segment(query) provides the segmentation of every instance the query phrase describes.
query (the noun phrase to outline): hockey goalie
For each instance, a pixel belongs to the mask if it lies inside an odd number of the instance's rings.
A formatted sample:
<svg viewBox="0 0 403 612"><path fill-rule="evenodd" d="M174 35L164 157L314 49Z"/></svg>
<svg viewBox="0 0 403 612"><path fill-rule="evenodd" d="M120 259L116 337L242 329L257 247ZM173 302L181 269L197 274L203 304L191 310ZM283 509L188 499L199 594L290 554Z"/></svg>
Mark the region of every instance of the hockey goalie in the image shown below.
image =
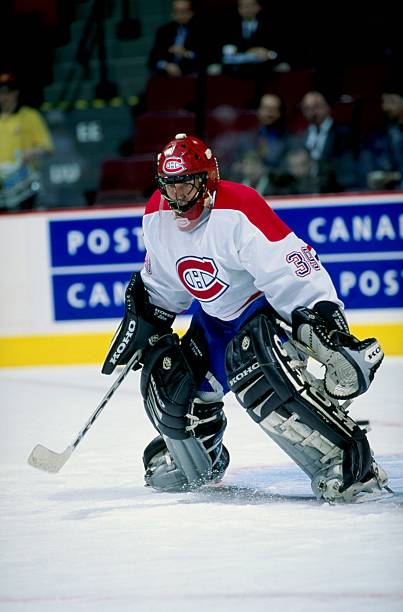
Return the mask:
<svg viewBox="0 0 403 612"><path fill-rule="evenodd" d="M333 284L314 250L285 225L260 195L250 187L219 179L218 162L207 144L194 137L179 133L158 155L158 187L145 208L143 227L147 255L142 271L133 274L126 292L125 315L113 340L102 371L110 375L117 365L126 364L135 351L141 350L141 389L145 410L158 433L144 450L145 484L161 491L188 491L222 479L231 459L223 440L226 425L223 398L231 390L243 408L265 433L309 476L315 497L330 503L351 503L382 495L387 487L387 475L374 459L366 434L346 411L353 398L367 392L384 355L376 338L359 340L350 333L343 308ZM190 327L181 339L171 331L175 316L194 305ZM315 377L308 366L312 359L323 365L321 378Z"/></svg>

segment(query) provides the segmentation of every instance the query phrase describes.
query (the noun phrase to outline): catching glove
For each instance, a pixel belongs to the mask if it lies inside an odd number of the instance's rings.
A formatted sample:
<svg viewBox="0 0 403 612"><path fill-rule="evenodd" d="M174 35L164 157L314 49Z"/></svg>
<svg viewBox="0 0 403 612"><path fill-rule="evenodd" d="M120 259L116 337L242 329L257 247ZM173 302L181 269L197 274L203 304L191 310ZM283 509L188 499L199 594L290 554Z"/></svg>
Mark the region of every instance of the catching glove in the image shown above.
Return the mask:
<svg viewBox="0 0 403 612"><path fill-rule="evenodd" d="M311 309L302 307L295 310L292 314L293 339L302 344L307 354L326 366L324 381L325 389L329 396L336 399L350 399L360 395L368 389L384 356L381 346L375 338L370 338L360 341L350 333L344 314L340 308L332 302L323 301L318 303Z"/></svg>

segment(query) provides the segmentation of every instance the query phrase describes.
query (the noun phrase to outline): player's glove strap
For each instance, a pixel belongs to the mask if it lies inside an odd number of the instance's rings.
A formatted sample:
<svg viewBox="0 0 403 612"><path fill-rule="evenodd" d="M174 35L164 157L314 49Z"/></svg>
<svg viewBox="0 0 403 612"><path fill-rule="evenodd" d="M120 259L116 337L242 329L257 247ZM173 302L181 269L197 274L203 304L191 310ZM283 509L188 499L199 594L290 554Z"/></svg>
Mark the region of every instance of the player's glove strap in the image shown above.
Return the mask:
<svg viewBox="0 0 403 612"><path fill-rule="evenodd" d="M341 325L331 327L332 322L316 312L316 306L313 310L308 308L297 308L292 315L293 338L301 343L309 355L327 367L324 379L325 391L332 397L338 399L349 399L360 395L366 391L372 382L375 373L382 361L384 355L379 343L374 337L361 341L356 338L347 331L341 329Z"/></svg>

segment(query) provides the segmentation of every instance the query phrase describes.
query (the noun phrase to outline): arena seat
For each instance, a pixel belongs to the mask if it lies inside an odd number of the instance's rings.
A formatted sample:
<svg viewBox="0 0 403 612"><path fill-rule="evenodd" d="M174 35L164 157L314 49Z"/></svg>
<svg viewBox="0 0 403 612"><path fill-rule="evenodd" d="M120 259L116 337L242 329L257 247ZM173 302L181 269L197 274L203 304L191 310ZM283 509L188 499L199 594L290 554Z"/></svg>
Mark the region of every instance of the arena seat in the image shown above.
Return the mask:
<svg viewBox="0 0 403 612"><path fill-rule="evenodd" d="M196 130L196 117L195 113L184 111L169 111L165 112L148 112L138 116L136 120L136 133L134 145L134 151L136 154L141 153L156 153L178 133L194 134Z"/></svg>
<svg viewBox="0 0 403 612"><path fill-rule="evenodd" d="M255 81L232 77L225 75L208 75L206 79L205 106L206 112L222 105L230 105L234 107L247 109L253 107L256 103L256 96L257 94Z"/></svg>
<svg viewBox="0 0 403 612"><path fill-rule="evenodd" d="M229 131L234 132L244 132L257 129L259 125L259 121L257 116L256 111L250 110L237 109L228 105L222 105L211 111L206 114L205 130L206 138L209 141Z"/></svg>
<svg viewBox="0 0 403 612"><path fill-rule="evenodd" d="M151 112L160 111L172 111L181 109L188 110L192 110L196 96L197 86L197 80L195 76L190 75L188 76L169 77L159 76L151 76L147 83L145 98L146 109Z"/></svg>
<svg viewBox="0 0 403 612"><path fill-rule="evenodd" d="M15 15L28 14L28 15L39 14L49 27L53 27L57 25L59 9L57 0L46 0L45 2L42 0L14 0L13 7Z"/></svg>
<svg viewBox="0 0 403 612"><path fill-rule="evenodd" d="M315 78L316 74L315 70L309 69L286 72L273 72L268 79L264 89L264 93L273 93L278 95L284 102L289 111L293 112L300 102L303 96L309 91L315 88Z"/></svg>
<svg viewBox="0 0 403 612"><path fill-rule="evenodd" d="M349 68L343 71L341 87L343 95L349 95L355 99L365 99L380 96L388 82L391 76L391 69L388 65L380 64Z"/></svg>
<svg viewBox="0 0 403 612"><path fill-rule="evenodd" d="M121 202L144 202L151 194L155 186L155 155L147 154L142 155L136 155L129 158L120 158L105 160L102 165L100 184L96 200L96 204L101 204Z"/></svg>
<svg viewBox="0 0 403 612"><path fill-rule="evenodd" d="M297 133L306 128L306 122L302 116L300 108L300 103L303 97L307 92L315 89L315 85L316 71L312 69L305 69L281 73L273 72L268 79L263 91L263 93L272 93L277 95L281 98L285 105L287 114L287 123L289 131L293 133Z"/></svg>

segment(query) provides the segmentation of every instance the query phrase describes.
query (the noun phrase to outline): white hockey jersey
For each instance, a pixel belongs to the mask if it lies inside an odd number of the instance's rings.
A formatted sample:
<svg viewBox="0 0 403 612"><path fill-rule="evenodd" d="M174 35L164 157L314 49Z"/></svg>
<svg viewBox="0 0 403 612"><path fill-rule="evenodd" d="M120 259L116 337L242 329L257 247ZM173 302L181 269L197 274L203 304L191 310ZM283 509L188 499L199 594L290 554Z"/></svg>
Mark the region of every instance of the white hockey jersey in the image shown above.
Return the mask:
<svg viewBox="0 0 403 612"><path fill-rule="evenodd" d="M221 320L232 320L238 317L249 304L263 294L275 310L286 320L290 321L292 311L299 306L311 307L320 300L329 300L342 306L330 277L320 263L314 250L297 236L277 215L255 190L237 183L221 180L215 195L214 205L210 213L192 231L181 231L178 227L178 221L159 191L155 192L147 204L143 220L144 239L147 252L145 264L141 274L143 281L149 292L151 302L168 310L179 313L187 309L195 298L206 313Z"/></svg>

